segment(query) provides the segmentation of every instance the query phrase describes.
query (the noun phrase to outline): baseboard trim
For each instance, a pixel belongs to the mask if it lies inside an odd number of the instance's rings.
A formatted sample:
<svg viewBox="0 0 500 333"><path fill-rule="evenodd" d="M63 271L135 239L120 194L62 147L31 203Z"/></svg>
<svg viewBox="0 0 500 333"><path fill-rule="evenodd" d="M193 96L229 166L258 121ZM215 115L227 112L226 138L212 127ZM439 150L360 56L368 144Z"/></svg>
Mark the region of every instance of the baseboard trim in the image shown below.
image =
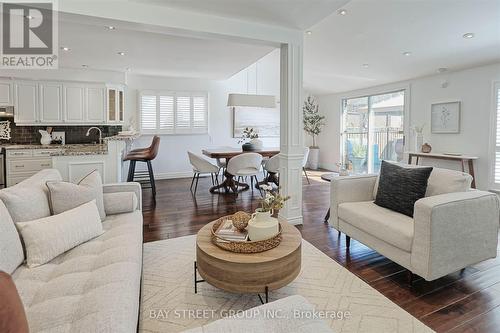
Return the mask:
<svg viewBox="0 0 500 333"><path fill-rule="evenodd" d="M191 171L187 172L175 172L159 173L155 173L155 179L161 180L164 179L168 179L185 178L189 178L193 177L193 172Z"/></svg>
<svg viewBox="0 0 500 333"><path fill-rule="evenodd" d="M302 225L303 223L303 216L294 217L286 218L282 216L278 216L281 218L286 220L289 224L294 225Z"/></svg>

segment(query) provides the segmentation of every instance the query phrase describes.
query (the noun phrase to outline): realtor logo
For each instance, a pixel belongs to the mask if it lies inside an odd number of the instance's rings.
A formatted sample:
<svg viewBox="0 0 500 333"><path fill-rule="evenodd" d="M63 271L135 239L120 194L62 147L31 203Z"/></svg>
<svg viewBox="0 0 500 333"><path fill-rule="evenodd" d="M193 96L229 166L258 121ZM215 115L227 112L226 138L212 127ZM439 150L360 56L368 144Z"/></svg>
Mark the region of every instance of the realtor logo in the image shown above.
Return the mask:
<svg viewBox="0 0 500 333"><path fill-rule="evenodd" d="M30 2L10 1L5 1L0 3L2 36L1 49L1 56L0 67L4 68L21 69L56 69L58 66L57 44L58 39L57 30L57 13L56 2L49 0L35 2L36 0Z"/></svg>

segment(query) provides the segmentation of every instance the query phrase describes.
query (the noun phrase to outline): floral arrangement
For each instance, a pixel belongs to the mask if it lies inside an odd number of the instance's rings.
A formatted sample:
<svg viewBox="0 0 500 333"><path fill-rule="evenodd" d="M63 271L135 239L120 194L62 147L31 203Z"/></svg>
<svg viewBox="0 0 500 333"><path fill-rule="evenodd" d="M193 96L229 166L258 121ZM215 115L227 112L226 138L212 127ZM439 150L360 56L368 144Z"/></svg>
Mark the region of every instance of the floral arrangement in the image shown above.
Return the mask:
<svg viewBox="0 0 500 333"><path fill-rule="evenodd" d="M291 198L290 196L282 196L279 192L279 188L275 189L268 185L261 185L260 187L264 192L264 197L261 201L261 212L269 212L279 210L284 206L285 202Z"/></svg>
<svg viewBox="0 0 500 333"><path fill-rule="evenodd" d="M255 139L259 137L257 132L252 128L247 127L243 130L242 137L239 139L238 144L239 144L249 139Z"/></svg>
<svg viewBox="0 0 500 333"><path fill-rule="evenodd" d="M414 131L414 132L418 134L422 134L425 127L425 124L420 125L422 126L415 125L410 128Z"/></svg>

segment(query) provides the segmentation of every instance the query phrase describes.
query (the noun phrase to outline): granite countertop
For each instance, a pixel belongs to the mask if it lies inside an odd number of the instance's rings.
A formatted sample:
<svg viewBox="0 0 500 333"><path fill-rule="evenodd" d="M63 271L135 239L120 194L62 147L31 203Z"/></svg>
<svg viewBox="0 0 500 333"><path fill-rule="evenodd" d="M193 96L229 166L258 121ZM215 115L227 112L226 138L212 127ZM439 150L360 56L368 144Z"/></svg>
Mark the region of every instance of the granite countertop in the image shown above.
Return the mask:
<svg viewBox="0 0 500 333"><path fill-rule="evenodd" d="M0 148L7 150L32 149L46 149L55 150L49 156L70 156L93 155L103 155L108 153L107 144L73 144L63 145L53 144L49 145L33 144L5 144L0 146Z"/></svg>
<svg viewBox="0 0 500 333"><path fill-rule="evenodd" d="M104 138L103 139L104 141L113 140L123 141L126 140L134 140L140 137L142 135L139 133L135 133L131 134L120 134Z"/></svg>

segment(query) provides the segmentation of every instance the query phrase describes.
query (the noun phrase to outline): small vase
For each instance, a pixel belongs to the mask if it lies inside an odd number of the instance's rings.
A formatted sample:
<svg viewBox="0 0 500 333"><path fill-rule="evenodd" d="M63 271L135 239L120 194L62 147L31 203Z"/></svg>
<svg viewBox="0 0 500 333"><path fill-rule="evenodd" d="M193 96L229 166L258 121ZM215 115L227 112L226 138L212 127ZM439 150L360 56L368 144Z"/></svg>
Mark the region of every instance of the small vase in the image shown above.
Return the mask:
<svg viewBox="0 0 500 333"><path fill-rule="evenodd" d="M259 139L257 138L255 138L251 140L250 143L254 146L255 150L262 150L263 146L263 142Z"/></svg>
<svg viewBox="0 0 500 333"><path fill-rule="evenodd" d="M47 131L43 130L39 130L39 132L41 135L40 143L43 145L48 145L50 144L52 140L51 136Z"/></svg>
<svg viewBox="0 0 500 333"><path fill-rule="evenodd" d="M423 143L423 134L421 133L417 133L415 139L415 152L421 152L421 150Z"/></svg>
<svg viewBox="0 0 500 333"><path fill-rule="evenodd" d="M279 224L278 219L273 217L271 212L264 212L260 210L262 209L257 209L248 223L247 229L249 237L251 241L257 241L269 239L271 238L279 232Z"/></svg>
<svg viewBox="0 0 500 333"><path fill-rule="evenodd" d="M242 151L254 151L255 149L254 145L252 143L248 142L242 145Z"/></svg>

